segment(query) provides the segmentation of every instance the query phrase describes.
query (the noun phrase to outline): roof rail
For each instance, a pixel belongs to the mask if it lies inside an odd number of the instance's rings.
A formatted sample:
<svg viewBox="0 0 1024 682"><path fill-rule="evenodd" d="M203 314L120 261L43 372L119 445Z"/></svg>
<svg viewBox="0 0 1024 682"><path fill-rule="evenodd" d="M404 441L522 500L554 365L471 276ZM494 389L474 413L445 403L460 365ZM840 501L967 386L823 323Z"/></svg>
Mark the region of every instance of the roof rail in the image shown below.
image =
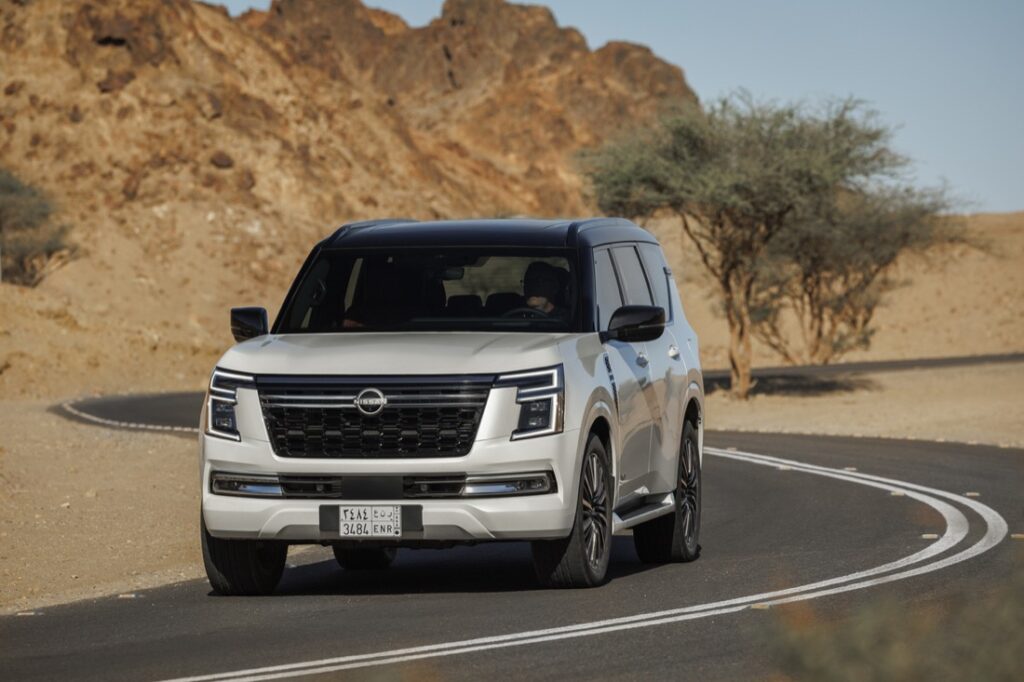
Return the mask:
<svg viewBox="0 0 1024 682"><path fill-rule="evenodd" d="M420 222L410 218L383 218L356 222L344 224L338 228L324 241L333 243L349 230L361 229L386 224L395 224L415 222Z"/></svg>
<svg viewBox="0 0 1024 682"><path fill-rule="evenodd" d="M574 223L577 231L580 232L594 227L620 225L621 226L633 226L632 222L620 217L596 217L582 220Z"/></svg>

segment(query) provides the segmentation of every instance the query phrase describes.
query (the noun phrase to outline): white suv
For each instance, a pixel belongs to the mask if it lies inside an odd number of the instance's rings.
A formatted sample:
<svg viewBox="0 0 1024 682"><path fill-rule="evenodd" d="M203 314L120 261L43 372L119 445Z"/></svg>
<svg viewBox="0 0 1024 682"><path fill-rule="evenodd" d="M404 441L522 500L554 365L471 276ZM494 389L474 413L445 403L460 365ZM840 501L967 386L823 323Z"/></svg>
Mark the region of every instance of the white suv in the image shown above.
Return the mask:
<svg viewBox="0 0 1024 682"><path fill-rule="evenodd" d="M202 544L207 575L215 592L260 595L274 590L281 577L289 544L329 544L345 569L381 569L391 564L398 548L438 547L497 540L531 540L537 577L547 586L592 587L605 581L613 534L631 529L639 557L646 562L691 561L699 556L703 390L696 335L684 316L676 286L656 238L627 220L601 218L576 221L491 220L420 223L402 219L345 225L313 249L291 287L272 328L263 308L233 308L230 322L238 344L226 352L213 372L202 417Z"/></svg>

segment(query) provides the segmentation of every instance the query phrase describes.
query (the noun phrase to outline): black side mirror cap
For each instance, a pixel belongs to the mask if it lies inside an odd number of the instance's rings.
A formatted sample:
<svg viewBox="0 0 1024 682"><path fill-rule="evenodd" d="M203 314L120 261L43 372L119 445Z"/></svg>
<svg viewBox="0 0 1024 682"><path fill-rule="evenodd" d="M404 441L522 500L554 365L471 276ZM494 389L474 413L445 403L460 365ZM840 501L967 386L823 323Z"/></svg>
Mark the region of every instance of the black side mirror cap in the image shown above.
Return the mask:
<svg viewBox="0 0 1024 682"><path fill-rule="evenodd" d="M663 334L665 327L666 317L664 309L658 306L636 305L625 305L615 311L610 320L608 330L600 333L601 341L616 340L627 342L643 342L655 340Z"/></svg>
<svg viewBox="0 0 1024 682"><path fill-rule="evenodd" d="M231 309L230 320L232 333L235 340L239 342L267 334L269 329L268 315L266 309L261 307L240 307Z"/></svg>

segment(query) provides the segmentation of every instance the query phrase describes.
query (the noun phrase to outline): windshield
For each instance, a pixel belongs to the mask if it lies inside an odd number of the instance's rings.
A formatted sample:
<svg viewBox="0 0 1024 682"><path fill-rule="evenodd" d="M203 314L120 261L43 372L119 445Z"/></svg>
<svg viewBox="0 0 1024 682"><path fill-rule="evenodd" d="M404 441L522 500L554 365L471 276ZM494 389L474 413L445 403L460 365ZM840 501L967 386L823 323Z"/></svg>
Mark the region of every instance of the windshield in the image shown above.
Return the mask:
<svg viewBox="0 0 1024 682"><path fill-rule="evenodd" d="M323 250L311 265L294 295L287 301L279 319L278 333L323 333L377 331L456 331L567 332L575 329L577 281L570 252L559 250L519 250L484 248L461 248L442 250L395 250L391 251Z"/></svg>

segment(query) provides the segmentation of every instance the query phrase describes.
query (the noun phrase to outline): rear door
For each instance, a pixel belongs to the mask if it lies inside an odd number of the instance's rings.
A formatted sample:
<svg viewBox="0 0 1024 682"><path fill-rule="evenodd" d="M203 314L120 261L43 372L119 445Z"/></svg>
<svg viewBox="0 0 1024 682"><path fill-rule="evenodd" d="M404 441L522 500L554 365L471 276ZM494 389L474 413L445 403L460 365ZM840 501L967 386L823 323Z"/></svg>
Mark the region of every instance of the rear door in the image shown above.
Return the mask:
<svg viewBox="0 0 1024 682"><path fill-rule="evenodd" d="M650 410L644 393L651 385L644 345L611 340L604 345L614 386L619 435L618 462L619 502L644 493L641 489L649 470L650 450ZM606 331L612 314L627 300L609 248L601 248L594 251L596 292L599 330Z"/></svg>

